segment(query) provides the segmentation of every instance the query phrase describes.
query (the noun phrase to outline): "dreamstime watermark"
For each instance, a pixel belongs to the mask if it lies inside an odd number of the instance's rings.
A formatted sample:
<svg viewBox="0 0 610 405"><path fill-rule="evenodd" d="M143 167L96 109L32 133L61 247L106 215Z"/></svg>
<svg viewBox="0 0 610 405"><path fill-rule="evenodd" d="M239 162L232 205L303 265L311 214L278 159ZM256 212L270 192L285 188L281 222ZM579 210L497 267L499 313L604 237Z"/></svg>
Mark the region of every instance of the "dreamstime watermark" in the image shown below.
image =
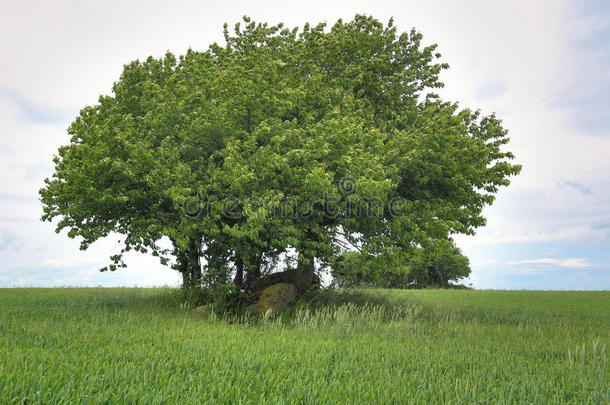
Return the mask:
<svg viewBox="0 0 610 405"><path fill-rule="evenodd" d="M306 219L315 216L331 219L344 218L377 218L399 216L406 212L407 200L400 197L386 198L367 196L357 193L356 182L349 178L339 180L334 194L326 193L317 197L301 198L293 196L288 196L278 199L253 197L243 198L228 197L223 199L214 198L198 194L186 200L182 205L183 214L192 218L206 217L215 215L230 219L241 219L257 213L264 211L266 216L279 219Z"/></svg>

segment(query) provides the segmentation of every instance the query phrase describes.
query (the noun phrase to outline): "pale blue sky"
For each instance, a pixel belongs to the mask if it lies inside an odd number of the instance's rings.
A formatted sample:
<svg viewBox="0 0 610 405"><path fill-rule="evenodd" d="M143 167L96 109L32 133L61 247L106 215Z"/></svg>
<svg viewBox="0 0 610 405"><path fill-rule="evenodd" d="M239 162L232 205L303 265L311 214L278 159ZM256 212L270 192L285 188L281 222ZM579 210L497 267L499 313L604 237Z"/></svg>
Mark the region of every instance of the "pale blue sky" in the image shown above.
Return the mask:
<svg viewBox="0 0 610 405"><path fill-rule="evenodd" d="M236 23L245 13L255 19L294 25L352 17L356 13L367 13L385 21L392 15L400 29L418 28L428 43L435 42L451 68L442 75L446 85L441 95L487 113L496 112L503 119L512 139L510 146L525 169L509 188L500 191L496 205L486 210L489 224L473 237L457 237L458 243L472 260L473 274L470 281L476 288L557 289L610 289L610 33L610 3L605 1L434 1L311 1L306 2L146 1L129 2L113 1L3 2L0 18L0 271L0 286L117 285L177 285L178 274L160 265L154 258L133 254L128 259L128 269L106 274L97 271L117 247L113 240L100 241L84 252L78 251L78 242L54 233L52 225L38 221L41 211L36 195L43 179L52 173L51 159L58 146L69 141L65 129L82 106L95 103L99 94L108 93L125 62L150 55L161 56L167 49L180 54L190 47L200 50L221 39L223 22Z"/></svg>

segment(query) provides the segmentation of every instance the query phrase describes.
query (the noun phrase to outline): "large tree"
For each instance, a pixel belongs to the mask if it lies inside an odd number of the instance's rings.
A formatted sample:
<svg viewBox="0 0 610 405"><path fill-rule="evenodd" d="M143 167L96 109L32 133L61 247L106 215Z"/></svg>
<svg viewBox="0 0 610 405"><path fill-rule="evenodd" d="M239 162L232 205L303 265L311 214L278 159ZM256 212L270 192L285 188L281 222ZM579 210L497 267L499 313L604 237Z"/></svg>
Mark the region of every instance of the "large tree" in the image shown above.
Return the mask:
<svg viewBox="0 0 610 405"><path fill-rule="evenodd" d="M278 281L293 282L302 292L314 282L316 260L324 266L346 243L373 255L434 245L455 233L471 233L485 223L481 208L493 202L495 191L520 169L510 161L514 156L502 148L509 141L500 121L441 100L432 90L442 87L438 74L445 68L433 46L423 46L419 32L399 33L391 21L385 25L371 17L356 16L352 22L338 22L329 29L323 24L295 29L252 22L247 18L230 33L225 25L225 46L214 44L205 52L190 51L178 59L169 53L163 58L128 64L110 96L101 97L97 105L85 108L69 129L73 139L55 157L56 171L41 192L46 221L58 217L57 231L67 228L69 237L82 237L82 248L112 232L123 234L124 250L151 251L165 260L171 252L176 257L175 266L192 285L227 281L230 275L239 287L260 288ZM296 251L296 267L266 275L264 269ZM174 244L170 253L159 248L159 241L166 236ZM123 262L117 254L110 269Z"/></svg>

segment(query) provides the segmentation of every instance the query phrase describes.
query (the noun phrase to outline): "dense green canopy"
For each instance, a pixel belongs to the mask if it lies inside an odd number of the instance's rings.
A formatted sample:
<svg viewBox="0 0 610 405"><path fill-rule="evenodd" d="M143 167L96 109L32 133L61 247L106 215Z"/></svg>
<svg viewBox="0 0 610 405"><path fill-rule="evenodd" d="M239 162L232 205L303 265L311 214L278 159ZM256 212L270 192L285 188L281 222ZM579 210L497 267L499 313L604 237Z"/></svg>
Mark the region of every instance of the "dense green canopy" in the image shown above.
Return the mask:
<svg viewBox="0 0 610 405"><path fill-rule="evenodd" d="M440 62L434 46L423 46L419 32L399 33L391 21L386 25L371 17L356 16L352 22L338 22L329 29L323 24L295 29L252 22L247 18L230 33L225 25L225 46L215 44L203 52L190 51L178 59L172 55L127 63L110 96L101 96L97 105L85 107L70 127L71 142L59 150L54 174L41 191L45 220L59 219L56 230L68 229L68 236L82 238L82 248L113 232L123 235L124 250L151 251L166 261L171 253L175 258L174 267L183 273L185 283L198 284L234 280L239 286L262 287L268 281L289 280L303 290L314 282L314 259L325 265L347 245L373 255L437 244L456 232L470 234L485 223L481 208L492 203L498 187L508 185L508 177L519 173L519 166L509 163L513 156L501 147L508 142L507 133L496 116L484 116L440 99L433 91L442 86L438 75L447 65ZM265 275L281 257L290 256L297 254L297 267L271 277ZM170 253L157 246L165 236L173 242ZM123 265L118 254L109 268Z"/></svg>
<svg viewBox="0 0 610 405"><path fill-rule="evenodd" d="M444 240L424 248L420 247L409 249L389 249L382 255L370 255L355 251L346 251L334 258L331 268L334 284L338 286L372 286L388 288L423 288L430 287L443 288L459 286L464 287L458 284L471 274L468 257L464 256L451 240Z"/></svg>

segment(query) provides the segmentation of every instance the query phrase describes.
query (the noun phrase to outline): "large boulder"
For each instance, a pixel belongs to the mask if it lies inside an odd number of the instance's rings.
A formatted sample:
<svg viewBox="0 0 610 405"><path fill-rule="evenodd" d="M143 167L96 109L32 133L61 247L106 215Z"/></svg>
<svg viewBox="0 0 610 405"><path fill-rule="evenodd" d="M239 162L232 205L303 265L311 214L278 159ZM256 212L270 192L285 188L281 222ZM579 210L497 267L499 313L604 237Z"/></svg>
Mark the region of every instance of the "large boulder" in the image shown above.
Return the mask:
<svg viewBox="0 0 610 405"><path fill-rule="evenodd" d="M296 301L297 295L297 289L295 285L291 283L276 283L262 290L260 297L257 303L252 306L252 309L257 313L263 315L269 311L276 314L284 310Z"/></svg>

